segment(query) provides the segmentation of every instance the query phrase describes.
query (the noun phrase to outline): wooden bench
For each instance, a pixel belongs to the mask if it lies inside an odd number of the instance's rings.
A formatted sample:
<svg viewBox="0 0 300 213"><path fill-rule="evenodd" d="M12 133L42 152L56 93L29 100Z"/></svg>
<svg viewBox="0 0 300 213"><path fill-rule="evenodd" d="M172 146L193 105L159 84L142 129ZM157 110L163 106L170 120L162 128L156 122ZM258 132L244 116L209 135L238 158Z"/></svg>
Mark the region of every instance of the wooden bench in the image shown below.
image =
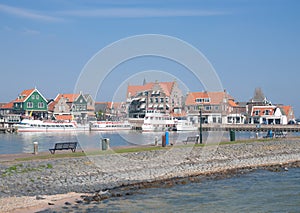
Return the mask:
<svg viewBox="0 0 300 213"><path fill-rule="evenodd" d="M181 141L185 144L189 143L187 142L192 142L196 144L198 143L199 137L200 136L190 136L188 137L187 138L187 139L183 141Z"/></svg>
<svg viewBox="0 0 300 213"><path fill-rule="evenodd" d="M78 142L61 142L59 143L55 143L55 145L53 149L49 149L50 153L53 154L54 154L56 150L67 150L71 149L73 153L74 152L76 151L77 143Z"/></svg>

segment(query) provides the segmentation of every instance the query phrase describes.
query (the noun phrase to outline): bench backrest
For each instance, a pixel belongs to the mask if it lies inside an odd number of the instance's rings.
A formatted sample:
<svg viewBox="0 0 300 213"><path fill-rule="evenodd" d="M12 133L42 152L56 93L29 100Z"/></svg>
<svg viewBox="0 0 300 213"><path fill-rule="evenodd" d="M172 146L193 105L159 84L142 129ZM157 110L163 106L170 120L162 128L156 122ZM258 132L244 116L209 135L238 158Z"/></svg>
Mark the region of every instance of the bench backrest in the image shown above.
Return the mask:
<svg viewBox="0 0 300 213"><path fill-rule="evenodd" d="M56 143L55 145L55 149L75 149L77 145L77 142L64 142L62 143Z"/></svg>
<svg viewBox="0 0 300 213"><path fill-rule="evenodd" d="M199 137L197 136L189 136L191 137L187 137L187 141L197 141Z"/></svg>

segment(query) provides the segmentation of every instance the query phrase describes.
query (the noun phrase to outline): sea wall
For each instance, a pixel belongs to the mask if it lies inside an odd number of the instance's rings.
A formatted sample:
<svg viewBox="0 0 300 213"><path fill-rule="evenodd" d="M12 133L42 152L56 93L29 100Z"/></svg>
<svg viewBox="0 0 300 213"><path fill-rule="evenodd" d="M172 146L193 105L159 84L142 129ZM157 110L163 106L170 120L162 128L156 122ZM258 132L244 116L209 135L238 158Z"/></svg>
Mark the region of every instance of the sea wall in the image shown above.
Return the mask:
<svg viewBox="0 0 300 213"><path fill-rule="evenodd" d="M33 196L37 199L45 195L65 194L70 192L87 193L92 193L112 189L116 187L134 185L140 183L146 184L152 182L158 182L162 183L168 179L174 179L199 175L208 176L217 173L224 173L238 169L254 169L260 167L275 165L281 165L293 162L300 162L300 139L285 139L273 141L244 143L221 145L213 145L201 147L174 147L161 150L132 153L118 154L107 154L96 156L90 156L74 158L67 158L53 159L19 162L13 162L1 163L0 168L0 201L6 198L16 196Z"/></svg>

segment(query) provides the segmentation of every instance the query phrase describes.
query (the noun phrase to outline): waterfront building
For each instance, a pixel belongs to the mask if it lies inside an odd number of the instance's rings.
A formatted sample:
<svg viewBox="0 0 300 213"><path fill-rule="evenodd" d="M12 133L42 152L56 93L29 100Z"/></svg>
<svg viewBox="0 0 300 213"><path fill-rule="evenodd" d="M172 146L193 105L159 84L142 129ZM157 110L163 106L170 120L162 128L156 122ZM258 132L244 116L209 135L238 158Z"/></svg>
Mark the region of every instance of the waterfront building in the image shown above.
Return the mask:
<svg viewBox="0 0 300 213"><path fill-rule="evenodd" d="M294 120L295 118L294 112L292 107L290 106L285 106L281 104L272 104L266 97L263 92L261 88L256 88L254 92L254 94L253 98L248 101L247 106L247 119L249 124L287 124L289 120Z"/></svg>
<svg viewBox="0 0 300 213"><path fill-rule="evenodd" d="M185 102L184 108L188 118L188 120L194 123L199 123L199 111L201 107L202 113L202 123L215 124L240 123L244 123L245 117L243 113L242 114L243 109L237 105L237 104L234 100L234 98L225 91L217 92L211 92L206 91L202 92L192 92L188 93Z"/></svg>
<svg viewBox="0 0 300 213"><path fill-rule="evenodd" d="M176 81L170 82L157 82L159 81L147 83L144 81L143 85L129 85L127 89L127 102L128 114L129 118L144 118L146 110L155 110L165 114L174 113L181 113L183 100L182 92L178 86L178 84Z"/></svg>
<svg viewBox="0 0 300 213"><path fill-rule="evenodd" d="M31 116L35 118L36 119L40 119L47 118L48 116L48 107L47 103L48 103L47 99L35 88L33 89L25 90L21 92L18 96L13 102L13 111L15 114L19 114L23 116Z"/></svg>
<svg viewBox="0 0 300 213"><path fill-rule="evenodd" d="M249 123L254 124L287 124L287 116L286 116L284 111L279 107L275 106L256 106L252 107L251 117L249 119Z"/></svg>
<svg viewBox="0 0 300 213"><path fill-rule="evenodd" d="M97 120L104 121L114 121L125 120L127 117L126 107L126 103L124 102L96 102L95 105L95 111Z"/></svg>
<svg viewBox="0 0 300 213"><path fill-rule="evenodd" d="M92 96L86 95L81 94L83 93L79 93L77 94L58 94L55 99L51 102L49 104L49 112L52 116L53 119L61 120L59 119L68 120L75 120L79 123L86 123L89 119L90 114L91 116L91 111L94 107L90 105L93 105L94 101L91 101ZM89 101L86 100L86 97L88 97Z"/></svg>

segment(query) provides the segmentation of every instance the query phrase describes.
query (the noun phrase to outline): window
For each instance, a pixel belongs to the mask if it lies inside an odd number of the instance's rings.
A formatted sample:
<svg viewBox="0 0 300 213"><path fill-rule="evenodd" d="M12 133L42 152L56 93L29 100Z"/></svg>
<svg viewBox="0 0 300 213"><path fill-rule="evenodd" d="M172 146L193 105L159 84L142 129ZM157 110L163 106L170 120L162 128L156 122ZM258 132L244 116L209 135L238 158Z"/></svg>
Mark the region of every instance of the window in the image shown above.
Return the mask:
<svg viewBox="0 0 300 213"><path fill-rule="evenodd" d="M209 103L210 102L210 98L196 98L195 102L196 101L198 103Z"/></svg>
<svg viewBox="0 0 300 213"><path fill-rule="evenodd" d="M265 115L270 115L270 111L269 110L265 110Z"/></svg>
<svg viewBox="0 0 300 213"><path fill-rule="evenodd" d="M210 99L209 98L205 98L204 101L205 103L209 103L210 101Z"/></svg>
<svg viewBox="0 0 300 213"><path fill-rule="evenodd" d="M217 123L217 118L215 117L213 117L213 123Z"/></svg>
<svg viewBox="0 0 300 213"><path fill-rule="evenodd" d="M39 99L39 95L36 95L36 99Z"/></svg>
<svg viewBox="0 0 300 213"><path fill-rule="evenodd" d="M254 110L254 115L258 116L260 112L260 110L256 110L255 112Z"/></svg>
<svg viewBox="0 0 300 213"><path fill-rule="evenodd" d="M27 102L27 108L33 108L33 102Z"/></svg>
<svg viewBox="0 0 300 213"><path fill-rule="evenodd" d="M215 106L215 110L219 110L219 106Z"/></svg>
<svg viewBox="0 0 300 213"><path fill-rule="evenodd" d="M163 103L164 102L164 98L160 98L160 102Z"/></svg>
<svg viewBox="0 0 300 213"><path fill-rule="evenodd" d="M211 110L211 106L205 106L205 110L207 111Z"/></svg>
<svg viewBox="0 0 300 213"><path fill-rule="evenodd" d="M203 98L197 98L196 101L198 103L202 103L204 101Z"/></svg>
<svg viewBox="0 0 300 213"><path fill-rule="evenodd" d="M31 98L32 98L33 101L35 98L35 96L33 94Z"/></svg>
<svg viewBox="0 0 300 213"><path fill-rule="evenodd" d="M38 108L44 108L44 103L43 102L39 102L38 104Z"/></svg>

